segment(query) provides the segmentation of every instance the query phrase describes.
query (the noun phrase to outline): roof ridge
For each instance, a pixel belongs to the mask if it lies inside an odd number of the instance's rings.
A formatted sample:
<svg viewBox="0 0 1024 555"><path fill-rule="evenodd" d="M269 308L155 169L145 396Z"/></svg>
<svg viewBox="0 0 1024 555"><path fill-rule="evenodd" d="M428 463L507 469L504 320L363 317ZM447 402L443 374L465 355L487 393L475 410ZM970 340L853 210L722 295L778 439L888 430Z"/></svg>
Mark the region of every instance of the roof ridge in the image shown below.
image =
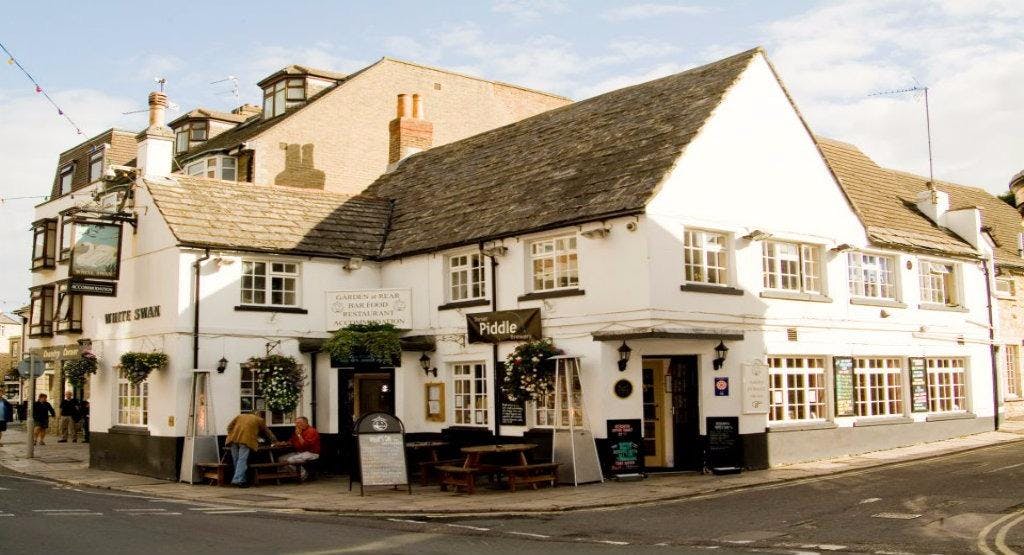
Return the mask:
<svg viewBox="0 0 1024 555"><path fill-rule="evenodd" d="M475 80L518 89L551 97L565 100L574 101L569 97L521 85L485 78L461 72L451 70L439 67L384 55L380 61L390 61L404 64L431 70Z"/></svg>

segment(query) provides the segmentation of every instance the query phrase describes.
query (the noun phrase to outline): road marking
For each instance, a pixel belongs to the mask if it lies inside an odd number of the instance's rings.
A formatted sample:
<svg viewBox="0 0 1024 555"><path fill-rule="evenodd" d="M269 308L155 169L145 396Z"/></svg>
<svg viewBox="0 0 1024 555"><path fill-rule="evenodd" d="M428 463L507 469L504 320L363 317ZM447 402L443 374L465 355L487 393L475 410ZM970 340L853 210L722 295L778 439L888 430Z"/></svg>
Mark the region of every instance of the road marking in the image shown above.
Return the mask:
<svg viewBox="0 0 1024 555"><path fill-rule="evenodd" d="M126 515L131 516L179 516L183 514L179 512L161 512L157 513L145 512L139 513L125 513Z"/></svg>
<svg viewBox="0 0 1024 555"><path fill-rule="evenodd" d="M625 545L629 545L629 542L620 541L606 540L592 540L596 543L624 546Z"/></svg>
<svg viewBox="0 0 1024 555"><path fill-rule="evenodd" d="M447 523L446 526L451 527L467 529L478 531L490 531L489 528L480 527L468 525L457 524Z"/></svg>
<svg viewBox="0 0 1024 555"><path fill-rule="evenodd" d="M115 512L163 512L166 510L162 508L130 508L126 509L115 509Z"/></svg>
<svg viewBox="0 0 1024 555"><path fill-rule="evenodd" d="M872 498L867 498L862 500L859 504L867 504L876 502L881 501L881 498L874 497Z"/></svg>
<svg viewBox="0 0 1024 555"><path fill-rule="evenodd" d="M0 486L0 491L9 491L9 488L1 487Z"/></svg>
<svg viewBox="0 0 1024 555"><path fill-rule="evenodd" d="M1019 464L1015 464L998 468L988 471L984 472L987 473L994 473L999 471L1012 469L1017 467L1024 466L1024 463L1017 463Z"/></svg>
<svg viewBox="0 0 1024 555"><path fill-rule="evenodd" d="M979 550L985 555L995 555L997 554L988 547L986 537L995 527L1006 521L1022 514L1024 510L1008 514L994 521L982 529L977 538L976 544Z"/></svg>
<svg viewBox="0 0 1024 555"><path fill-rule="evenodd" d="M45 513L45 516L103 516L103 513L99 512L57 512L53 513Z"/></svg>
<svg viewBox="0 0 1024 555"><path fill-rule="evenodd" d="M258 510L250 509L232 509L230 510L225 510L207 511L202 514L209 515L224 515L233 514L256 513Z"/></svg>
<svg viewBox="0 0 1024 555"><path fill-rule="evenodd" d="M411 523L416 524L428 524L427 522L408 519L390 518L386 519L393 522Z"/></svg>
<svg viewBox="0 0 1024 555"><path fill-rule="evenodd" d="M521 536L537 538L544 539L550 538L552 536L541 534L524 532L510 531L509 530L508 534Z"/></svg>
<svg viewBox="0 0 1024 555"><path fill-rule="evenodd" d="M92 512L88 509L44 509L40 510L33 510L33 512L48 513L62 513L85 512Z"/></svg>
<svg viewBox="0 0 1024 555"><path fill-rule="evenodd" d="M194 511L212 511L231 510L235 510L239 508L231 506L216 506L214 507L204 507L190 508L187 510Z"/></svg>
<svg viewBox="0 0 1024 555"><path fill-rule="evenodd" d="M910 520L918 518L922 516L921 514L905 513L898 513L884 512L872 515L872 517L877 518L891 519L904 520Z"/></svg>
<svg viewBox="0 0 1024 555"><path fill-rule="evenodd" d="M1005 541L1008 531L1024 519L1024 514L1020 514L1020 516L1003 525L995 537L995 547L1005 554L1015 554L1015 552L1006 545Z"/></svg>
<svg viewBox="0 0 1024 555"><path fill-rule="evenodd" d="M0 513L0 517L14 517L15 515L16 514L10 513Z"/></svg>

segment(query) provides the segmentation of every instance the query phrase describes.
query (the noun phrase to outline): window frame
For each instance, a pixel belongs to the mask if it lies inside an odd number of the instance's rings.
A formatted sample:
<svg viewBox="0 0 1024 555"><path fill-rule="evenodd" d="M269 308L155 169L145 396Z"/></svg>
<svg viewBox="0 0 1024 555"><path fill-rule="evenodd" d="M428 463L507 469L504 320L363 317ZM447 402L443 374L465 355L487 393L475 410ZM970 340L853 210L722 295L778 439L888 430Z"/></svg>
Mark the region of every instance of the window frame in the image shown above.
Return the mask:
<svg viewBox="0 0 1024 555"><path fill-rule="evenodd" d="M71 162L60 167L58 171L58 196L63 196L72 192L74 185L75 162Z"/></svg>
<svg viewBox="0 0 1024 555"><path fill-rule="evenodd" d="M485 262L486 257L477 251L450 254L445 257L446 294L447 302L459 302L488 299L488 266ZM455 287L465 288L466 292L465 296L456 296ZM455 265L455 259L466 258L466 264ZM458 275L463 275L461 283L456 284L454 278ZM474 272L479 271L479 280L473 279ZM478 290L479 294L473 296L473 290ZM474 266L474 258L479 264Z"/></svg>
<svg viewBox="0 0 1024 555"><path fill-rule="evenodd" d="M239 284L239 295L240 305L244 307L301 308L302 304L302 262L287 260L275 261L270 259L244 258L241 265L241 272ZM294 279L294 288L290 291L282 288L279 292L282 299L282 303L273 303L274 293L273 285L274 279ZM249 264L253 265L254 270L257 264L264 264L264 271L263 275L252 274L252 286L246 287L246 268ZM295 271L273 270L274 265L291 265L295 267ZM288 304L283 302L287 293L292 293L294 297L294 304ZM257 277L262 277L264 281L262 291L256 288L255 284ZM264 302L256 302L258 292L263 294ZM247 303L245 295L247 290L252 292ZM286 282L282 281L282 285Z"/></svg>
<svg viewBox="0 0 1024 555"><path fill-rule="evenodd" d="M905 370L905 358L890 356L864 356L853 358L854 400L854 416L861 418L895 417L905 416L907 412ZM879 376L883 377L881 384L871 382ZM895 384L890 381L895 376ZM876 397L880 392L882 397Z"/></svg>
<svg viewBox="0 0 1024 555"><path fill-rule="evenodd" d="M71 213L62 213L60 216L59 247L58 262L69 262L71 251L73 247L74 233L74 215ZM65 249L65 240L69 241Z"/></svg>
<svg viewBox="0 0 1024 555"><path fill-rule="evenodd" d="M997 297L1011 299L1016 297L1016 284L1012 277L1002 276L994 278L995 284L994 290ZM1009 284L1008 291L1000 291L1000 284Z"/></svg>
<svg viewBox="0 0 1024 555"><path fill-rule="evenodd" d="M970 397L967 392L968 383L967 366L967 359L960 357L926 357L926 378L928 390L929 406L929 413L935 414L940 413L964 413L968 412L967 404ZM940 375L953 378L949 383L933 383L933 378ZM955 370L944 369L933 365L939 362L951 363L947 368ZM937 395L944 387L949 389L950 395ZM960 374L960 382L956 384L955 379L956 374ZM956 409L954 402L960 400L960 406ZM948 403L948 408L943 407ZM955 366L957 362L960 366ZM958 390L959 394L954 393Z"/></svg>
<svg viewBox="0 0 1024 555"><path fill-rule="evenodd" d="M847 277L849 293L853 299L900 302L900 291L898 258L896 256L872 252L858 251L849 251L847 258ZM874 264L864 264L866 257L876 258L878 262ZM891 281L884 283L880 278L887 273ZM889 263L888 269L882 268L879 263L884 260ZM872 282L867 275L868 271L873 273L876 281ZM869 287L873 287L879 293L873 295L869 293ZM882 294L886 288L891 289L891 295ZM860 274L861 280L855 280L855 272Z"/></svg>
<svg viewBox="0 0 1024 555"><path fill-rule="evenodd" d="M1020 399L1022 395L1020 344L1007 344L1003 346L1004 350L1003 360L1005 367L1004 373L1007 399Z"/></svg>
<svg viewBox="0 0 1024 555"><path fill-rule="evenodd" d="M53 329L55 334L81 333L83 330L82 326L83 316L84 296L70 292L70 280L63 280L56 283L56 297L54 303ZM61 317L62 299L67 299L69 310L65 319Z"/></svg>
<svg viewBox="0 0 1024 555"><path fill-rule="evenodd" d="M149 406L148 402L149 384L148 379L134 385L130 383L123 369L119 369L117 379L117 411L116 422L120 426L143 428L148 428ZM138 403L132 403L135 399Z"/></svg>
<svg viewBox="0 0 1024 555"><path fill-rule="evenodd" d="M732 242L732 234L727 232L695 228L683 230L683 283L728 287L732 282L731 270ZM719 266L715 266L714 271L719 275L719 281L710 281L711 267L708 263L708 253L717 253ZM722 239L717 251L708 249L709 242L707 240L709 236L716 236ZM691 252L699 258L699 265L688 261ZM689 268L694 267L700 272L699 279L691 279L695 276ZM691 238L698 238L698 244L691 244Z"/></svg>
<svg viewBox="0 0 1024 555"><path fill-rule="evenodd" d="M461 361L449 363L452 387L452 421L454 425L470 426L488 428L491 420L489 399L490 393L490 387L487 362L482 361ZM482 422L476 418L483 415Z"/></svg>
<svg viewBox="0 0 1024 555"><path fill-rule="evenodd" d="M827 422L830 418L831 410L828 364L828 357L816 355L768 355L767 360L769 368L769 403L768 422L770 426ZM813 407L820 407L820 415L816 417L805 416L801 418L792 418L790 406L796 406L791 401L791 392L803 391L803 400L797 409L810 416ZM798 389L790 384L789 376L804 377L802 389ZM807 392L813 389L818 392L819 401L810 402ZM820 377L820 384L810 388L812 374ZM778 367L772 365L775 360L787 361L786 366ZM789 366L791 360L800 360L804 366ZM818 361L821 366L815 367L806 365L811 360ZM774 379L777 375L782 377L778 385ZM776 413L782 416L777 418Z"/></svg>
<svg viewBox="0 0 1024 555"><path fill-rule="evenodd" d="M29 320L28 325L28 336L33 338L40 337L52 337L54 326L54 284L47 284L30 288ZM38 316L36 309L39 305Z"/></svg>
<svg viewBox="0 0 1024 555"><path fill-rule="evenodd" d="M263 403L263 408L258 408L260 401L264 401L256 370L247 367L243 365L240 372L239 407L241 412L251 411L261 416L269 426L286 426L294 422L296 415L296 410L288 412L273 411ZM247 407L245 400L250 401Z"/></svg>
<svg viewBox="0 0 1024 555"><path fill-rule="evenodd" d="M773 240L763 240L762 245L762 279L763 288L767 291L816 295L826 295L826 287L824 271L825 265L822 254L822 245L795 241ZM795 259L792 254L784 258L779 256L778 246L795 247ZM784 272L783 263L795 264L797 274ZM799 282L796 288L782 286L783 283L795 279ZM808 271L808 265L816 270L812 273ZM816 282L816 286L808 285ZM768 254L771 248L772 254ZM812 252L814 256L808 256Z"/></svg>
<svg viewBox="0 0 1024 555"><path fill-rule="evenodd" d="M192 120L184 123L175 130L175 135L174 146L175 154L181 154L190 150L194 143L200 143L209 140L209 134L210 126L208 120Z"/></svg>
<svg viewBox="0 0 1024 555"><path fill-rule="evenodd" d="M105 148L101 147L90 154L89 161L89 184L94 183L102 178L103 174L105 157Z"/></svg>
<svg viewBox="0 0 1024 555"><path fill-rule="evenodd" d="M236 157L225 155L218 155L202 158L186 165L184 171L186 175L226 181L238 182L238 161ZM224 172L229 170L233 172L233 178L225 177ZM234 167L227 167L229 159Z"/></svg>
<svg viewBox="0 0 1024 555"><path fill-rule="evenodd" d="M285 76L263 87L263 119L271 119L284 114L289 109L306 101L306 77ZM292 91L301 91L300 97L291 98Z"/></svg>
<svg viewBox="0 0 1024 555"><path fill-rule="evenodd" d="M33 236L31 268L33 271L41 269L52 269L56 267L56 248L57 218L45 218L33 222L32 227ZM39 244L40 236L42 237L41 254L37 255L36 252Z"/></svg>
<svg viewBox="0 0 1024 555"><path fill-rule="evenodd" d="M582 387L578 372L572 372L573 377L572 392L572 398L570 399L562 383L565 373L557 373L553 391L540 396L535 400L531 402L532 427L539 429L570 429L569 416L570 403L574 409L572 426L578 429L583 427L582 393Z"/></svg>
<svg viewBox="0 0 1024 555"><path fill-rule="evenodd" d="M921 258L918 261L918 278L920 303L924 306L939 307L963 307L962 281L960 270L960 264L955 262L945 262L933 259ZM934 296L926 298L926 291L937 291L931 287L925 287L935 283L935 278L930 277L932 273L925 275L925 268L932 268L936 266L941 266L949 268L944 274L949 278L942 278L942 286L947 301L933 301ZM952 283L947 283L950 279Z"/></svg>
<svg viewBox="0 0 1024 555"><path fill-rule="evenodd" d="M528 291L537 293L554 291L577 290L581 288L580 265L580 244L579 237L575 234L566 234L536 239L528 242L526 251L527 261L526 269L528 276ZM538 261L551 259L551 268L550 275L551 287L537 287L538 274L536 265ZM551 252L535 253L535 247L543 244L551 244ZM558 244L563 241L571 241L574 246L570 249L564 248L559 251ZM559 270L559 257L566 257L560 274ZM560 286L559 281L564 277L567 281L567 285ZM542 282L547 280L543 278L548 272L541 272ZM569 257L573 258L574 263L569 265ZM569 283L573 278L574 274L575 283Z"/></svg>

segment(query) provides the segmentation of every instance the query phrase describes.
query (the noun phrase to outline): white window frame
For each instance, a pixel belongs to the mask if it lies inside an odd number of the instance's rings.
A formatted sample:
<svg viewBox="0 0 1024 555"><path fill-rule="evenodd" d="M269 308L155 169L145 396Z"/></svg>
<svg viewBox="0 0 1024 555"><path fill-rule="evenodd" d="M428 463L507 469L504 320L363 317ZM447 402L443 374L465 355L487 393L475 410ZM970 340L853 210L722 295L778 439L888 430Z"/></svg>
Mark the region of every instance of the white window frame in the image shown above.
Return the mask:
<svg viewBox="0 0 1024 555"><path fill-rule="evenodd" d="M489 407L489 393L488 368L486 363L481 361L470 361L468 362L454 362L449 365L452 378L452 421L455 425L488 427L490 422Z"/></svg>
<svg viewBox="0 0 1024 555"><path fill-rule="evenodd" d="M186 174L192 176L197 176L228 181L237 181L237 158L230 156L211 156L188 164L185 169Z"/></svg>
<svg viewBox="0 0 1024 555"><path fill-rule="evenodd" d="M967 412L967 376L966 359L957 357L927 357L926 362L928 391L929 395L929 412L935 413L962 412Z"/></svg>
<svg viewBox="0 0 1024 555"><path fill-rule="evenodd" d="M828 395L829 391L826 358L822 356L794 355L770 355L768 359L769 371L769 424L774 425L790 423L821 422L826 421L830 412ZM819 382L811 388L812 381ZM811 365L812 360L817 366Z"/></svg>
<svg viewBox="0 0 1024 555"><path fill-rule="evenodd" d="M899 301L898 270L898 262L895 256L859 251L850 251L847 258L849 291L852 297L864 299Z"/></svg>
<svg viewBox="0 0 1024 555"><path fill-rule="evenodd" d="M855 417L888 417L905 415L906 405L903 372L903 359L898 357L854 357L854 395Z"/></svg>
<svg viewBox="0 0 1024 555"><path fill-rule="evenodd" d="M89 164L89 182L93 183L101 179L103 174L105 150L104 148L99 148L90 155Z"/></svg>
<svg viewBox="0 0 1024 555"><path fill-rule="evenodd" d="M529 290L534 292L580 289L580 267L579 240L576 235L561 235L529 242L527 247L529 283ZM538 274L538 263L544 266Z"/></svg>
<svg viewBox="0 0 1024 555"><path fill-rule="evenodd" d="M117 424L122 426L147 427L149 410L148 399L148 380L132 385L127 378L124 371L120 369L118 373L117 410Z"/></svg>
<svg viewBox="0 0 1024 555"><path fill-rule="evenodd" d="M765 290L824 295L825 293L821 245L787 241L764 240L762 244L763 284ZM793 249L795 252L780 252L780 248Z"/></svg>
<svg viewBox="0 0 1024 555"><path fill-rule="evenodd" d="M447 301L456 302L483 299L487 298L487 271L485 257L481 252L467 252L448 255L446 261Z"/></svg>
<svg viewBox="0 0 1024 555"><path fill-rule="evenodd" d="M540 396L532 403L533 427L546 429L565 428L570 428L570 401L572 406L573 428L583 428L582 389L578 373L573 371L572 397L571 402L563 383L565 372L557 373L553 391Z"/></svg>
<svg viewBox="0 0 1024 555"><path fill-rule="evenodd" d="M1006 387L1006 398L1011 399L1020 399L1022 395L1020 344L1007 344L1003 346L1004 350L1005 377Z"/></svg>
<svg viewBox="0 0 1024 555"><path fill-rule="evenodd" d="M74 178L75 166L73 162L60 167L58 178L59 186L59 195L66 195L72 191Z"/></svg>
<svg viewBox="0 0 1024 555"><path fill-rule="evenodd" d="M919 259L918 270L920 293L920 300L923 305L957 307L961 306L961 280L959 264L951 262L946 262L927 259Z"/></svg>
<svg viewBox="0 0 1024 555"><path fill-rule="evenodd" d="M301 263L289 260L243 259L241 266L241 273L239 298L242 306L292 307L300 307L302 301L301 297L302 273ZM275 280L281 280L282 288L274 289ZM289 303L286 299L288 293L292 293L294 297L293 302ZM281 296L280 302L274 302L274 296L279 292ZM290 291L286 286L290 279L293 287ZM257 273L260 264L263 269L262 273ZM251 264L252 272L248 274L247 269ZM288 271L289 266L293 267L294 271ZM258 285L261 278L263 285Z"/></svg>
<svg viewBox="0 0 1024 555"><path fill-rule="evenodd" d="M240 378L240 403L239 407L241 412L251 411L262 417L268 425L277 426L289 425L295 420L295 410L287 412L274 411L267 407L260 388L256 370L242 367Z"/></svg>
<svg viewBox="0 0 1024 555"><path fill-rule="evenodd" d="M684 254L683 269L684 282L689 283L727 286L731 281L730 276L731 234L724 232L699 229L685 229L683 240L683 250Z"/></svg>

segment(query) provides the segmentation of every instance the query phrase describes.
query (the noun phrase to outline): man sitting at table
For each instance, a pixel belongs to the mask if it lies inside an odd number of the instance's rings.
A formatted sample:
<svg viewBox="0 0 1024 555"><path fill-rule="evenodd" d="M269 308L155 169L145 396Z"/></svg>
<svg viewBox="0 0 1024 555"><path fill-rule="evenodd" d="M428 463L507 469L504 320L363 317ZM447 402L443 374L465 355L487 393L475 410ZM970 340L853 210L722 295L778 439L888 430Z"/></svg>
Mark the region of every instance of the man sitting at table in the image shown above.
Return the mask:
<svg viewBox="0 0 1024 555"><path fill-rule="evenodd" d="M247 463L250 453L257 450L260 436L266 437L272 444L278 440L267 426L263 418L252 412L243 412L230 422L227 429L228 434L225 445L230 447L235 469L231 484L240 487L249 487L246 481Z"/></svg>
<svg viewBox="0 0 1024 555"><path fill-rule="evenodd" d="M282 456L279 460L293 465L293 470L297 469L301 481L305 481L308 474L302 463L318 459L320 451L320 440L318 431L310 425L306 417L300 416L295 419L295 431L289 440L295 451Z"/></svg>

